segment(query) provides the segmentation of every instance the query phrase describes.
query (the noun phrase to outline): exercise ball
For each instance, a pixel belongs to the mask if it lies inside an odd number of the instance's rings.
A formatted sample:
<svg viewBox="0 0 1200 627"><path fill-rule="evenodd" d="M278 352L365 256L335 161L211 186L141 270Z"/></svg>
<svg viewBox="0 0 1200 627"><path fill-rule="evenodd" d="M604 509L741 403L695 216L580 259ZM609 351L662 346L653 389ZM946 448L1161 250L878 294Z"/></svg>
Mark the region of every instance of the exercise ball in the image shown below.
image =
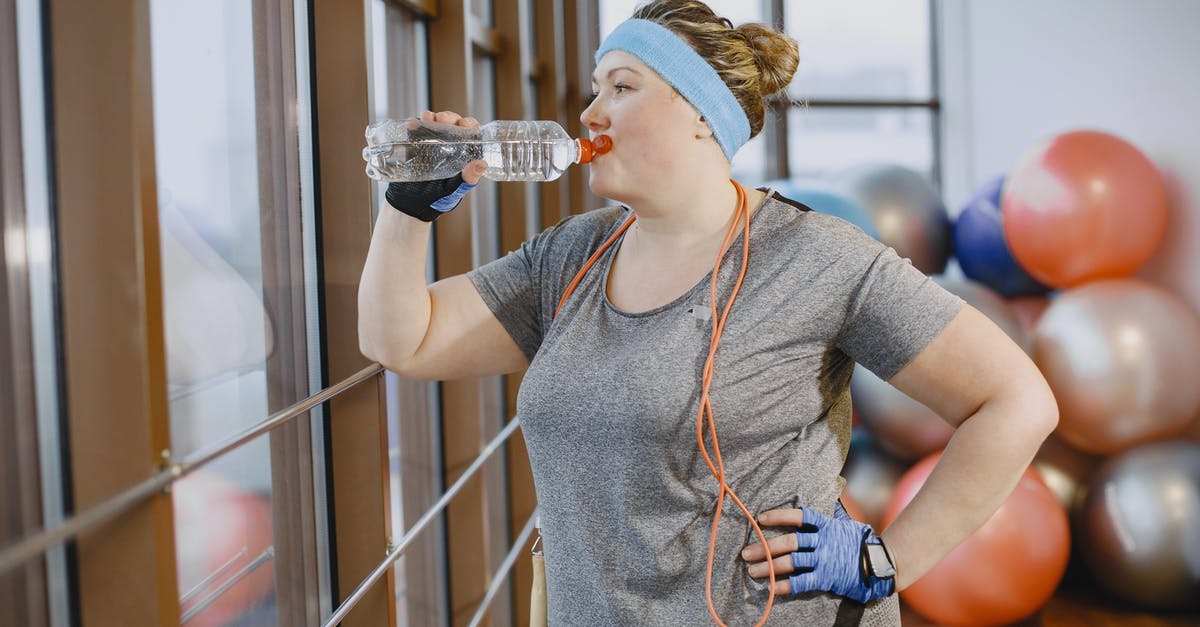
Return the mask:
<svg viewBox="0 0 1200 627"><path fill-rule="evenodd" d="M1068 512L1074 511L1082 500L1092 474L1103 458L1072 448L1056 436L1050 435L1040 448L1034 459L1034 465L1042 480Z"/></svg>
<svg viewBox="0 0 1200 627"><path fill-rule="evenodd" d="M1181 440L1146 444L1110 458L1097 470L1077 519L1079 549L1090 571L1107 591L1127 600L1154 609L1179 609L1200 607L1200 444Z"/></svg>
<svg viewBox="0 0 1200 627"><path fill-rule="evenodd" d="M867 524L871 524L867 519L865 514L862 508L849 492L844 490L839 499L848 516L853 519L860 522L867 522Z"/></svg>
<svg viewBox="0 0 1200 627"><path fill-rule="evenodd" d="M974 281L960 278L951 278L943 275L934 277L934 281L947 290L961 298L986 316L1027 353L1031 353L1032 349L1031 337L1026 332L1019 318L1008 303L998 294L984 285Z"/></svg>
<svg viewBox="0 0 1200 627"><path fill-rule="evenodd" d="M1032 348L1032 340L1036 326L1042 316L1051 303L1050 297L1046 295L1036 295L1011 298L1006 300L1010 309L1016 316L1029 341Z"/></svg>
<svg viewBox="0 0 1200 627"><path fill-rule="evenodd" d="M976 192L962 208L953 224L953 238L954 254L964 275L970 279L985 285L1005 297L1013 297L1045 293L1049 288L1037 282L1016 262L1005 240L1000 207L1001 193L1005 178L1001 176L991 181Z"/></svg>
<svg viewBox="0 0 1200 627"><path fill-rule="evenodd" d="M848 455L841 474L846 480L844 495L849 495L858 507L862 517L851 515L856 519L868 523L878 530L881 526L883 513L891 497L896 484L906 469L906 464L886 452L865 429L860 428L853 431Z"/></svg>
<svg viewBox="0 0 1200 627"><path fill-rule="evenodd" d="M1097 282L1066 291L1054 300L1035 329L1034 357L1058 401L1060 417L1057 433L1072 446L1090 453L1111 454L1144 442L1172 437L1182 433L1200 410L1200 318L1180 298L1162 288L1140 279L1122 279Z"/></svg>
<svg viewBox="0 0 1200 627"><path fill-rule="evenodd" d="M871 221L869 214L861 207L844 195L819 182L807 182L795 180L777 180L765 184L766 187L776 190L783 196L801 203L818 212L837 217L857 226L873 238L881 240L879 233Z"/></svg>
<svg viewBox="0 0 1200 627"><path fill-rule="evenodd" d="M176 533L178 583L180 596L191 596L181 607L184 614L196 608L201 601L228 582L232 585L189 621L189 625L227 625L267 599L274 590L274 563L269 553L260 564L235 583L231 583L238 572L245 569L272 547L273 539L271 506L267 498L243 490L232 481L214 472L199 469L177 481L172 488ZM216 579L203 583L212 574L217 574Z"/></svg>
<svg viewBox="0 0 1200 627"><path fill-rule="evenodd" d="M912 399L861 366L856 366L851 382L852 396L860 421L875 437L883 448L902 460L913 461L945 447L953 433L953 428L928 407ZM1032 342L1006 301L986 287L968 280L937 276L932 279L945 289L955 294L989 318L1019 346L1028 353L1032 351Z"/></svg>
<svg viewBox="0 0 1200 627"><path fill-rule="evenodd" d="M1070 551L1070 534L1067 514L1051 491L1042 483L1033 469L1029 467L1021 477L1015 489L992 517L932 569L901 593L902 600L922 615L940 624L969 626L1010 624L1030 616L1045 604L1053 594L1066 569ZM924 483L941 454L935 454L921 461L902 477L885 515L885 524L891 524Z"/></svg>
<svg viewBox="0 0 1200 627"><path fill-rule="evenodd" d="M856 365L851 382L852 398L863 426L871 433L882 448L901 460L910 462L943 448L949 441L955 430L948 423L927 407L892 386L861 365Z"/></svg>
<svg viewBox="0 0 1200 627"><path fill-rule="evenodd" d="M883 242L896 250L899 255L910 260L914 266L927 274L935 274L943 272L951 252L951 226L946 210L937 192L924 176L904 167L893 165L875 164L851 168L838 177L836 185L849 198L867 211Z"/></svg>
<svg viewBox="0 0 1200 627"><path fill-rule="evenodd" d="M1166 232L1169 199L1161 176L1151 161L1134 146L1110 133L1086 130L1060 134L1035 148L1015 166L1003 190L1002 207L1004 233L1015 260L1038 281L1056 287L1073 287L1094 280L1132 276L1152 255Z"/></svg>

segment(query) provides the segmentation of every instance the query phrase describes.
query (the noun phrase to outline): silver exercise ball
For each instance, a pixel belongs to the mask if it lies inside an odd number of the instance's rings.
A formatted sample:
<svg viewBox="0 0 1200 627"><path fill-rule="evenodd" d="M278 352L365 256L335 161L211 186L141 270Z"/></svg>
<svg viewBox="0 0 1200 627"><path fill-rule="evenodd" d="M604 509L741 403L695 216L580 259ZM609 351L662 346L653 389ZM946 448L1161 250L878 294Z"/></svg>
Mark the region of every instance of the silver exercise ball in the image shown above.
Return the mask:
<svg viewBox="0 0 1200 627"><path fill-rule="evenodd" d="M1068 512L1073 511L1079 505L1086 494L1086 488L1093 473L1102 461L1101 457L1079 451L1071 447L1052 434L1041 446L1034 459L1034 465L1045 483Z"/></svg>
<svg viewBox="0 0 1200 627"><path fill-rule="evenodd" d="M862 422L877 439L884 449L906 461L913 461L945 447L953 433L953 428L934 412L922 404L912 399L861 366L856 366L852 381L852 397ZM1023 349L1030 353L1032 344L1017 315L1003 298L984 285L969 280L937 276L932 279L945 289L955 294L993 321Z"/></svg>
<svg viewBox="0 0 1200 627"><path fill-rule="evenodd" d="M991 320L1028 354L1032 354L1032 339L1026 331L1017 313L1004 298L987 286L969 279L951 278L942 275L933 278L939 285L958 296L978 310Z"/></svg>
<svg viewBox="0 0 1200 627"><path fill-rule="evenodd" d="M1181 436L1200 410L1200 319L1187 303L1172 292L1142 279L1119 279L1093 282L1067 291L1055 298L1035 328L1034 357L1058 401L1060 420L1056 433L1077 449L1098 454L1112 454L1143 443Z"/></svg>
<svg viewBox="0 0 1200 627"><path fill-rule="evenodd" d="M1078 516L1079 548L1089 569L1106 589L1123 598L1152 609L1185 609L1200 606L1200 444L1183 440L1172 440L1143 445L1110 458L1096 471Z"/></svg>
<svg viewBox="0 0 1200 627"><path fill-rule="evenodd" d="M927 274L938 274L944 270L952 250L952 229L945 207L933 186L920 174L902 166L883 164L873 164L850 168L836 179L836 187L870 214L871 219L883 242L895 249L900 256L911 260L914 266Z"/></svg>
<svg viewBox="0 0 1200 627"><path fill-rule="evenodd" d="M881 530L883 514L892 496L895 486L906 469L906 465L885 451L879 444L865 429L856 428L853 433L847 458L841 474L846 480L846 490L859 506L866 522L877 530Z"/></svg>
<svg viewBox="0 0 1200 627"><path fill-rule="evenodd" d="M852 398L862 423L878 441L882 448L904 461L914 461L943 448L953 434L953 428L929 408L906 395L860 365L856 365L851 382Z"/></svg>

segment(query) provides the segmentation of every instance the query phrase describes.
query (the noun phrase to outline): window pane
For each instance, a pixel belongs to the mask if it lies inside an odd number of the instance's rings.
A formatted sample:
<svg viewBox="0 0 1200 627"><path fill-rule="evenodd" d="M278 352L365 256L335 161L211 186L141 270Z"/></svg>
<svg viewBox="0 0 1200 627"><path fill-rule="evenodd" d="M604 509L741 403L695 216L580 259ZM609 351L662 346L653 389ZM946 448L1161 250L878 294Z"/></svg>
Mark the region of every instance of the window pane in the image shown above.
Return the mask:
<svg viewBox="0 0 1200 627"><path fill-rule="evenodd" d="M263 272L290 261L264 258L262 224L286 219L288 208L284 202L261 202L260 173L259 144L271 140L256 122L261 107L257 101L256 71L265 72L266 63L256 62L252 4L233 0L154 0L151 4L151 25L155 130L172 450L177 459L249 427L269 416L266 360L287 341L274 331L292 314L280 311L272 321L264 300L264 283L275 284ZM188 625L276 623L271 505L272 491L268 438L262 437L174 485L178 579L184 616L192 619Z"/></svg>
<svg viewBox="0 0 1200 627"><path fill-rule="evenodd" d="M787 33L798 40L801 60L796 79L790 89L794 99L927 99L931 97L930 62L929 0L856 0L852 2L833 2L821 0L788 0L783 7Z"/></svg>
<svg viewBox="0 0 1200 627"><path fill-rule="evenodd" d="M748 22L760 22L764 21L760 2L754 1L748 2L744 0L711 0L706 3L717 15L729 19L735 26ZM600 0L600 15L601 37L605 37L614 28L622 22L631 17L634 11L639 5L644 4L646 0Z"/></svg>
<svg viewBox="0 0 1200 627"><path fill-rule="evenodd" d="M830 176L845 168L868 162L887 162L905 166L932 176L933 153L932 148L932 113L926 109L899 109L891 108L865 109L811 109L793 108L789 115L789 159L792 179Z"/></svg>

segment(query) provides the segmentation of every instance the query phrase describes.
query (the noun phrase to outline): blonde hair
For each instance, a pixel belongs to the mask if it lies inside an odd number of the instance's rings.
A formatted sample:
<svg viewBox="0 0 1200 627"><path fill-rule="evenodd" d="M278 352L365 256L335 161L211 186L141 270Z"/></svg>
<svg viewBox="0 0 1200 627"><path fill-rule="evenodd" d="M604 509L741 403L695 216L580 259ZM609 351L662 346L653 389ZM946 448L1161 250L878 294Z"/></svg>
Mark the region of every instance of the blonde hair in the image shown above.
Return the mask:
<svg viewBox="0 0 1200 627"><path fill-rule="evenodd" d="M743 109L750 123L752 138L762 130L765 118L764 98L785 89L792 80L799 62L798 46L792 38L763 24L747 23L735 28L728 19L718 16L704 3L697 0L655 0L637 8L632 17L652 21L670 30L682 39L714 68Z"/></svg>

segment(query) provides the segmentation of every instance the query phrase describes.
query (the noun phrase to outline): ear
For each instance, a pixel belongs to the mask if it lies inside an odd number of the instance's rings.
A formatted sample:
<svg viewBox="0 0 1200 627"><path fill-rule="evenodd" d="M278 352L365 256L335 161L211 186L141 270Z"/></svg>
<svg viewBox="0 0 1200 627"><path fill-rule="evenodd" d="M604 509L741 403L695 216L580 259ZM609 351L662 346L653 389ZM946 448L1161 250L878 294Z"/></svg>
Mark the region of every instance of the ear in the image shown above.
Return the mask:
<svg viewBox="0 0 1200 627"><path fill-rule="evenodd" d="M703 115L697 114L697 117L695 121L695 137L698 139L706 139L713 136L712 130L709 126L706 119Z"/></svg>

